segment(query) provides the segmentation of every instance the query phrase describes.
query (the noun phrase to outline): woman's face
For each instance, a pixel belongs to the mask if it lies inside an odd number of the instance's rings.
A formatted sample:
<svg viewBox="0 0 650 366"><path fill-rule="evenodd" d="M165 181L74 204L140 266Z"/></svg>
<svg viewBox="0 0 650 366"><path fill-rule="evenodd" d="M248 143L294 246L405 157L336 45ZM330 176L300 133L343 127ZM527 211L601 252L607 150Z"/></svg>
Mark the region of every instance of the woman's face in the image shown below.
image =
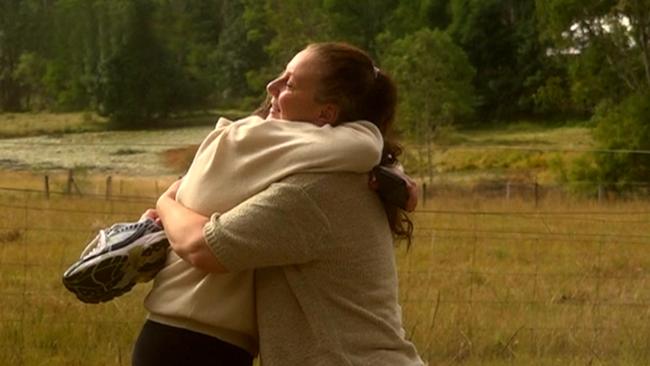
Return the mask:
<svg viewBox="0 0 650 366"><path fill-rule="evenodd" d="M267 118L308 122L322 125L329 122L327 114L332 105L316 102L315 98L318 84L320 79L320 65L312 51L304 50L299 53L291 60L282 74L267 85L267 91L271 98L271 108Z"/></svg>

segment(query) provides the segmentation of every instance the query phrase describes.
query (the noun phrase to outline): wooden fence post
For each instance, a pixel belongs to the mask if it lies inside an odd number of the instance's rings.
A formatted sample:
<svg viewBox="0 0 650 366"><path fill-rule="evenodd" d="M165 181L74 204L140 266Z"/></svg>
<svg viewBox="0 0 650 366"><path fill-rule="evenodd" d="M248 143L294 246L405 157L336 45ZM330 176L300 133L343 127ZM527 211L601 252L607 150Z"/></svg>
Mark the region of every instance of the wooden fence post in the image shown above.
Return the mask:
<svg viewBox="0 0 650 366"><path fill-rule="evenodd" d="M50 176L46 175L44 177L44 185L45 195L46 199L49 199L50 195L49 181L49 177Z"/></svg>
<svg viewBox="0 0 650 366"><path fill-rule="evenodd" d="M427 185L424 181L422 187L422 206L426 205L427 197Z"/></svg>
<svg viewBox="0 0 650 366"><path fill-rule="evenodd" d="M604 192L603 186L600 183L598 186L598 202L601 203L603 198Z"/></svg>
<svg viewBox="0 0 650 366"><path fill-rule="evenodd" d="M110 200L112 195L112 176L109 175L106 180L106 190L105 197L106 195L106 200Z"/></svg>
<svg viewBox="0 0 650 366"><path fill-rule="evenodd" d="M73 177L73 172L70 168L68 171L68 175L66 189L65 193L68 195L70 195L72 191Z"/></svg>
<svg viewBox="0 0 650 366"><path fill-rule="evenodd" d="M66 194L70 195L72 192L73 186L75 190L81 197L82 193L74 180L74 174L72 169L68 169L68 178L66 190Z"/></svg>

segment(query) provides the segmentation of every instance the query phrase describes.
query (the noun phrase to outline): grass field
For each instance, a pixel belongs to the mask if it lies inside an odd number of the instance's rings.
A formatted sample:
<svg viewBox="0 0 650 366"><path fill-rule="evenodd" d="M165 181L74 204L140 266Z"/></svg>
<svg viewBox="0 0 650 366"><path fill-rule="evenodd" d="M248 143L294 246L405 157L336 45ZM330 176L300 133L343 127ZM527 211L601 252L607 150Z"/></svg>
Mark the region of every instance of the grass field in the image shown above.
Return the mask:
<svg viewBox="0 0 650 366"><path fill-rule="evenodd" d="M611 202L598 204L591 201L551 200L539 202L536 209L532 202L513 199L508 201L439 192L414 217L416 224L416 240L408 251L401 244L397 251L400 274L400 291L406 330L430 365L645 365L650 363L650 287L648 281L650 270L650 213L645 202ZM131 346L144 317L142 302L148 285L141 285L127 295L102 305L83 305L61 286L60 277L96 229L120 220L131 220L150 205L148 201L107 201L101 197L71 197L52 195L48 201L42 193L0 192L0 343L0 365L129 365ZM152 178L126 181L123 186L125 196L154 195ZM37 185L38 176L20 175L24 186Z"/></svg>
<svg viewBox="0 0 650 366"><path fill-rule="evenodd" d="M557 125L547 126L525 122L520 122L501 126L494 126L478 129L453 131L440 141L432 146L432 181L440 183L458 183L463 184L490 181L536 181L544 184L555 183L558 174L553 170L553 166L567 165L585 150L594 149L594 144L587 126L579 122L569 122ZM407 141L403 162L412 173L426 179L429 175L427 149Z"/></svg>
<svg viewBox="0 0 650 366"><path fill-rule="evenodd" d="M92 113L78 113L4 113L0 114L0 138L8 138L50 134L77 133L91 131L99 131L105 129L107 120Z"/></svg>
<svg viewBox="0 0 650 366"><path fill-rule="evenodd" d="M430 365L650 365L650 213L647 200L585 200L559 194L538 195L514 194L509 198L474 188L489 182L554 182L553 164L566 163L593 145L586 127L576 124L547 127L522 123L505 127L453 132L446 142L436 145L433 156L436 189L430 190L426 203L414 216L417 237L408 251L403 243L396 249L400 276L400 294L406 331ZM61 286L60 276L98 229L120 220L134 220L177 175L186 159L185 147L198 143L210 126L134 132L103 131L103 127L80 127L92 120L79 114L58 127L45 128L47 117L38 115L10 133L10 125L22 116L0 117L0 136L13 137L0 140L0 163L9 169L0 171L0 365L130 365L131 346L145 316L142 301L149 286L141 285L123 297L102 305L83 305ZM415 144L407 143L406 166L412 174L425 176L422 155ZM83 195L60 195L67 188L67 173L64 169L74 169L75 181ZM43 194L45 173L51 190L49 200ZM106 199L108 175L112 180L110 200Z"/></svg>

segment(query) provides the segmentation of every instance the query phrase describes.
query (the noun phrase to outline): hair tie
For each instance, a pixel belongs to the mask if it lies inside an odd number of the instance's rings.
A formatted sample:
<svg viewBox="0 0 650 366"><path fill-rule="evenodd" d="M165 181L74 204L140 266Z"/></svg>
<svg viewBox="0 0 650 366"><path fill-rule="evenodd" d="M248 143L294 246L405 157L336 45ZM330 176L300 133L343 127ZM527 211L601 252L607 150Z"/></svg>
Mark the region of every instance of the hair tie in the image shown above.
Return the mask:
<svg viewBox="0 0 650 366"><path fill-rule="evenodd" d="M374 79L378 78L380 71L381 70L377 67L373 65Z"/></svg>

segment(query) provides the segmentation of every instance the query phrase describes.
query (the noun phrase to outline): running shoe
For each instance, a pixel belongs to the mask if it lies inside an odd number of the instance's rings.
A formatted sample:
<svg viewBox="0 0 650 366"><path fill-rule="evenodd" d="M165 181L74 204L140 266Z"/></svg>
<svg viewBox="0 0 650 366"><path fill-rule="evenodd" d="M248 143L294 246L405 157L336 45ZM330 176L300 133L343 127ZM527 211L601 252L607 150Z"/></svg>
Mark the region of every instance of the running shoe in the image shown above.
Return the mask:
<svg viewBox="0 0 650 366"><path fill-rule="evenodd" d="M136 222L115 224L108 229L100 230L99 234L88 244L82 253L79 260L66 270L63 276L63 283L67 289L74 293L80 301L87 303L99 303L108 301L129 291L137 284L149 281L164 267L169 243L161 226L148 218Z"/></svg>

